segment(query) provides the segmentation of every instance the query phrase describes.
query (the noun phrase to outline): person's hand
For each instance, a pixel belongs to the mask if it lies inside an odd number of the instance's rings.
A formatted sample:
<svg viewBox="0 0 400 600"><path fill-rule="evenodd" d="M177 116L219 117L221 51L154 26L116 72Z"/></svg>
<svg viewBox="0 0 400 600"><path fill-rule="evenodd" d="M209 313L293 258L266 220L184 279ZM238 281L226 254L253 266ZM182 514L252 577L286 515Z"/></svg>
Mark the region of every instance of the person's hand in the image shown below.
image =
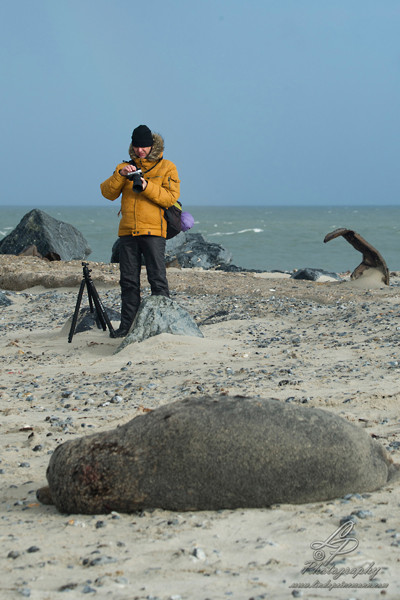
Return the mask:
<svg viewBox="0 0 400 600"><path fill-rule="evenodd" d="M145 190L147 186L147 182L148 183L143 177L141 178L143 185L143 190Z"/></svg>
<svg viewBox="0 0 400 600"><path fill-rule="evenodd" d="M137 170L135 166L129 164L121 168L119 172L121 175L126 177L130 172L133 172Z"/></svg>

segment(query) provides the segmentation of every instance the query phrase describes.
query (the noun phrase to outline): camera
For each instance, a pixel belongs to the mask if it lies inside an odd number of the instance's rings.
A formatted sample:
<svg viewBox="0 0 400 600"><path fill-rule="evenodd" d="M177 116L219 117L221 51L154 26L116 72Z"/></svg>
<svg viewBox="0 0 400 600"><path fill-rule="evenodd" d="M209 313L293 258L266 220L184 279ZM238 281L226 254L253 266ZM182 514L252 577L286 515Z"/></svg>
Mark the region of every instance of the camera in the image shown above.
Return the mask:
<svg viewBox="0 0 400 600"><path fill-rule="evenodd" d="M133 190L136 192L142 192L143 190L142 175L142 171L143 170L139 169L138 170L128 173L126 176L128 180L133 182Z"/></svg>

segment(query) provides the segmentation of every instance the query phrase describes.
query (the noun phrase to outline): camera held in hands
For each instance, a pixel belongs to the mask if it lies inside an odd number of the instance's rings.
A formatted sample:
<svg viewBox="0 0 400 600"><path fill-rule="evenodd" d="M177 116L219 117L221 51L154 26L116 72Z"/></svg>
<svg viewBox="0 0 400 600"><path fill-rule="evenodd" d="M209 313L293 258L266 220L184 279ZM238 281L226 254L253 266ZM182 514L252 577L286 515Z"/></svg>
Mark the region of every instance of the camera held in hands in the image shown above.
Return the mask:
<svg viewBox="0 0 400 600"><path fill-rule="evenodd" d="M130 172L126 175L127 179L133 182L133 190L138 193L143 191L142 172L141 168L136 170L137 171Z"/></svg>

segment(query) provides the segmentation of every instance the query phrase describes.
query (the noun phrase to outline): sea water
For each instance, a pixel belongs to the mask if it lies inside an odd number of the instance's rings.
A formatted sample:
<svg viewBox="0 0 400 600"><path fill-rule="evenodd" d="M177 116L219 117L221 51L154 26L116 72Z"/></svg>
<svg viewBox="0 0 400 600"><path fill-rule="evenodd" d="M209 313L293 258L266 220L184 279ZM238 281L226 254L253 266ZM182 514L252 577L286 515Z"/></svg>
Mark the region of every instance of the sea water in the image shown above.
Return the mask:
<svg viewBox="0 0 400 600"><path fill-rule="evenodd" d="M275 270L288 271L305 267L319 268L333 272L351 271L362 261L362 256L342 236L325 244L323 240L326 234L340 227L355 230L382 254L390 270L400 270L400 206L363 206L276 207L266 206L260 207L184 206L193 215L195 222L192 232L202 234L208 241L219 244L232 253L232 263L241 267L269 271ZM86 239L92 251L87 260L110 262L112 245L117 238L119 203L115 202L104 206L38 207L56 219L69 223L78 229ZM30 211L31 207L0 207L0 240L14 229L25 214Z"/></svg>

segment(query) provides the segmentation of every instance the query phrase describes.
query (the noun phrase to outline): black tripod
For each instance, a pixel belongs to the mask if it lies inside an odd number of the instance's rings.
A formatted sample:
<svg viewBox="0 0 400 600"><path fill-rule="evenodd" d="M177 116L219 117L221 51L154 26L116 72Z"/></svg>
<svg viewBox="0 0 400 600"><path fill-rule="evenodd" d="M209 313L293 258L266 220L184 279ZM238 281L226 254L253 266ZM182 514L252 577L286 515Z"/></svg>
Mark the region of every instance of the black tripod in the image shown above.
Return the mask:
<svg viewBox="0 0 400 600"><path fill-rule="evenodd" d="M110 335L113 339L115 336L115 332L108 316L100 299L97 291L90 275L91 271L88 267L88 263L82 262L83 270L83 278L80 287L74 313L68 338L68 342L71 342L74 334L84 289L86 284L89 302L90 310L93 314L94 310L93 302L95 306L98 318L105 332L108 325Z"/></svg>

